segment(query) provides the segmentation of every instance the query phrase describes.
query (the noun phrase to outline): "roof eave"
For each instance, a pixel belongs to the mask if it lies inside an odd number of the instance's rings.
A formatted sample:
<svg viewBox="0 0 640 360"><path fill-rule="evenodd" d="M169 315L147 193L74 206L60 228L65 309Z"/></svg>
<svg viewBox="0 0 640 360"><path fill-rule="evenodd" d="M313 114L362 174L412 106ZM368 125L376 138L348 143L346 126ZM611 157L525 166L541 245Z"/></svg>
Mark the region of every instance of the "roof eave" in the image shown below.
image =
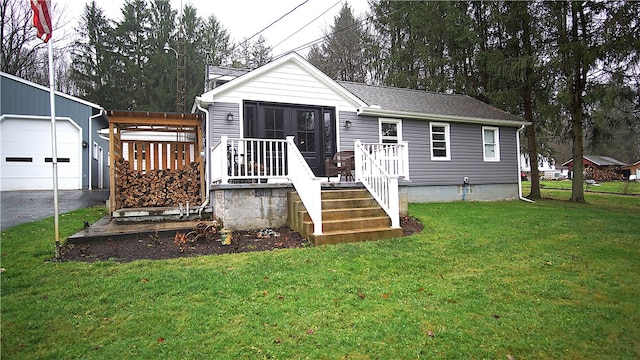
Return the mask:
<svg viewBox="0 0 640 360"><path fill-rule="evenodd" d="M468 123L490 125L497 125L518 127L524 125L530 125L533 123L529 122L516 120L508 120L485 118L467 117L433 114L424 113L408 112L392 110L387 110L369 107L361 107L357 109L357 115L386 117L425 120L449 122Z"/></svg>

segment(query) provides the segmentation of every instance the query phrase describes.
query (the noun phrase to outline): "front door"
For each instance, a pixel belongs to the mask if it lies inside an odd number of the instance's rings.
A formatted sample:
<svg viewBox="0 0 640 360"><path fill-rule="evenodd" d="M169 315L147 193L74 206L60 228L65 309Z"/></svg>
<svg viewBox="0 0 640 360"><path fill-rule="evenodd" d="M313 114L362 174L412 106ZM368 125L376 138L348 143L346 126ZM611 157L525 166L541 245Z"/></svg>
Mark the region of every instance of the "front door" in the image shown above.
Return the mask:
<svg viewBox="0 0 640 360"><path fill-rule="evenodd" d="M244 108L244 136L248 138L284 139L288 136L294 136L295 143L316 176L324 176L324 160L326 156L331 156L335 148L335 132L332 125L333 109L319 107L246 102Z"/></svg>

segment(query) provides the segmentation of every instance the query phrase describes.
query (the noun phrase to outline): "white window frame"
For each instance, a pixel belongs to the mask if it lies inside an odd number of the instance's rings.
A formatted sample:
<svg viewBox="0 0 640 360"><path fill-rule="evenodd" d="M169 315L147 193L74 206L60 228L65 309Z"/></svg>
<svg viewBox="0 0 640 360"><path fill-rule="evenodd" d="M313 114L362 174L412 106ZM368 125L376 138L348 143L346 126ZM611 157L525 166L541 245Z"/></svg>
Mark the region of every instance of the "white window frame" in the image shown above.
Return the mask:
<svg viewBox="0 0 640 360"><path fill-rule="evenodd" d="M500 162L500 149L499 132L499 128L497 127L483 126L482 129L483 156L484 162ZM494 143L491 144L486 142L485 133L487 131L492 131L494 134ZM494 152L495 156L491 157L487 152L487 146L494 146Z"/></svg>
<svg viewBox="0 0 640 360"><path fill-rule="evenodd" d="M430 122L430 150L431 160L438 161L451 161L450 140L450 124L448 123ZM434 156L434 150L433 127L435 126L444 127L445 142L445 146L446 156Z"/></svg>
<svg viewBox="0 0 640 360"><path fill-rule="evenodd" d="M94 160L98 160L98 148L99 146L97 142L93 142L92 152L92 156Z"/></svg>
<svg viewBox="0 0 640 360"><path fill-rule="evenodd" d="M399 144L402 142L402 119L383 118L379 118L379 142L384 144L384 140L392 140ZM396 124L397 132L397 136L393 137L388 136L384 136L382 132L382 123L387 123Z"/></svg>

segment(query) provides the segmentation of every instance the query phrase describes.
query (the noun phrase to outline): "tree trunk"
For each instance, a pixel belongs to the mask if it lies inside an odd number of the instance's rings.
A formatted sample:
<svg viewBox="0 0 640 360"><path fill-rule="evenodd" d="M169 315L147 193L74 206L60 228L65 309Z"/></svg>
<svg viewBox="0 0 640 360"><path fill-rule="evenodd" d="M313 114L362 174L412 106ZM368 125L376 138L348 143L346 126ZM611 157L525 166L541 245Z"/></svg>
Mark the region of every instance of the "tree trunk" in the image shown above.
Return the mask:
<svg viewBox="0 0 640 360"><path fill-rule="evenodd" d="M583 184L584 179L583 166L583 140L582 117L581 107L576 108L572 107L571 112L572 134L572 141L573 145L572 148L573 162L572 193L570 201L577 202L585 202ZM573 95L572 97L572 103L574 100Z"/></svg>

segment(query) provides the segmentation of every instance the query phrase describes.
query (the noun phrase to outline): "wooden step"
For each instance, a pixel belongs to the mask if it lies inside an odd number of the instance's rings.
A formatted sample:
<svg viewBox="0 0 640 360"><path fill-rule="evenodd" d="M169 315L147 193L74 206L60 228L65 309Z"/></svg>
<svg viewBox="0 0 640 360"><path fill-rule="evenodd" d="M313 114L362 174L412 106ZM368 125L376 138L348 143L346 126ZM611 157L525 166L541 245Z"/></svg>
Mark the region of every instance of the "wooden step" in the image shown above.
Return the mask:
<svg viewBox="0 0 640 360"><path fill-rule="evenodd" d="M298 194L294 192L288 194L288 202L289 226L317 245L385 239L402 236L402 228L390 228L391 221L385 212L366 189L343 189L339 190L323 190L321 195L322 203L322 235L313 235L314 226Z"/></svg>
<svg viewBox="0 0 640 360"><path fill-rule="evenodd" d="M309 240L313 242L316 245L323 245L365 241L387 239L401 237L402 235L402 228L393 228L387 227L385 228L372 228L364 230L354 231L346 231L328 232L321 235L310 235Z"/></svg>

